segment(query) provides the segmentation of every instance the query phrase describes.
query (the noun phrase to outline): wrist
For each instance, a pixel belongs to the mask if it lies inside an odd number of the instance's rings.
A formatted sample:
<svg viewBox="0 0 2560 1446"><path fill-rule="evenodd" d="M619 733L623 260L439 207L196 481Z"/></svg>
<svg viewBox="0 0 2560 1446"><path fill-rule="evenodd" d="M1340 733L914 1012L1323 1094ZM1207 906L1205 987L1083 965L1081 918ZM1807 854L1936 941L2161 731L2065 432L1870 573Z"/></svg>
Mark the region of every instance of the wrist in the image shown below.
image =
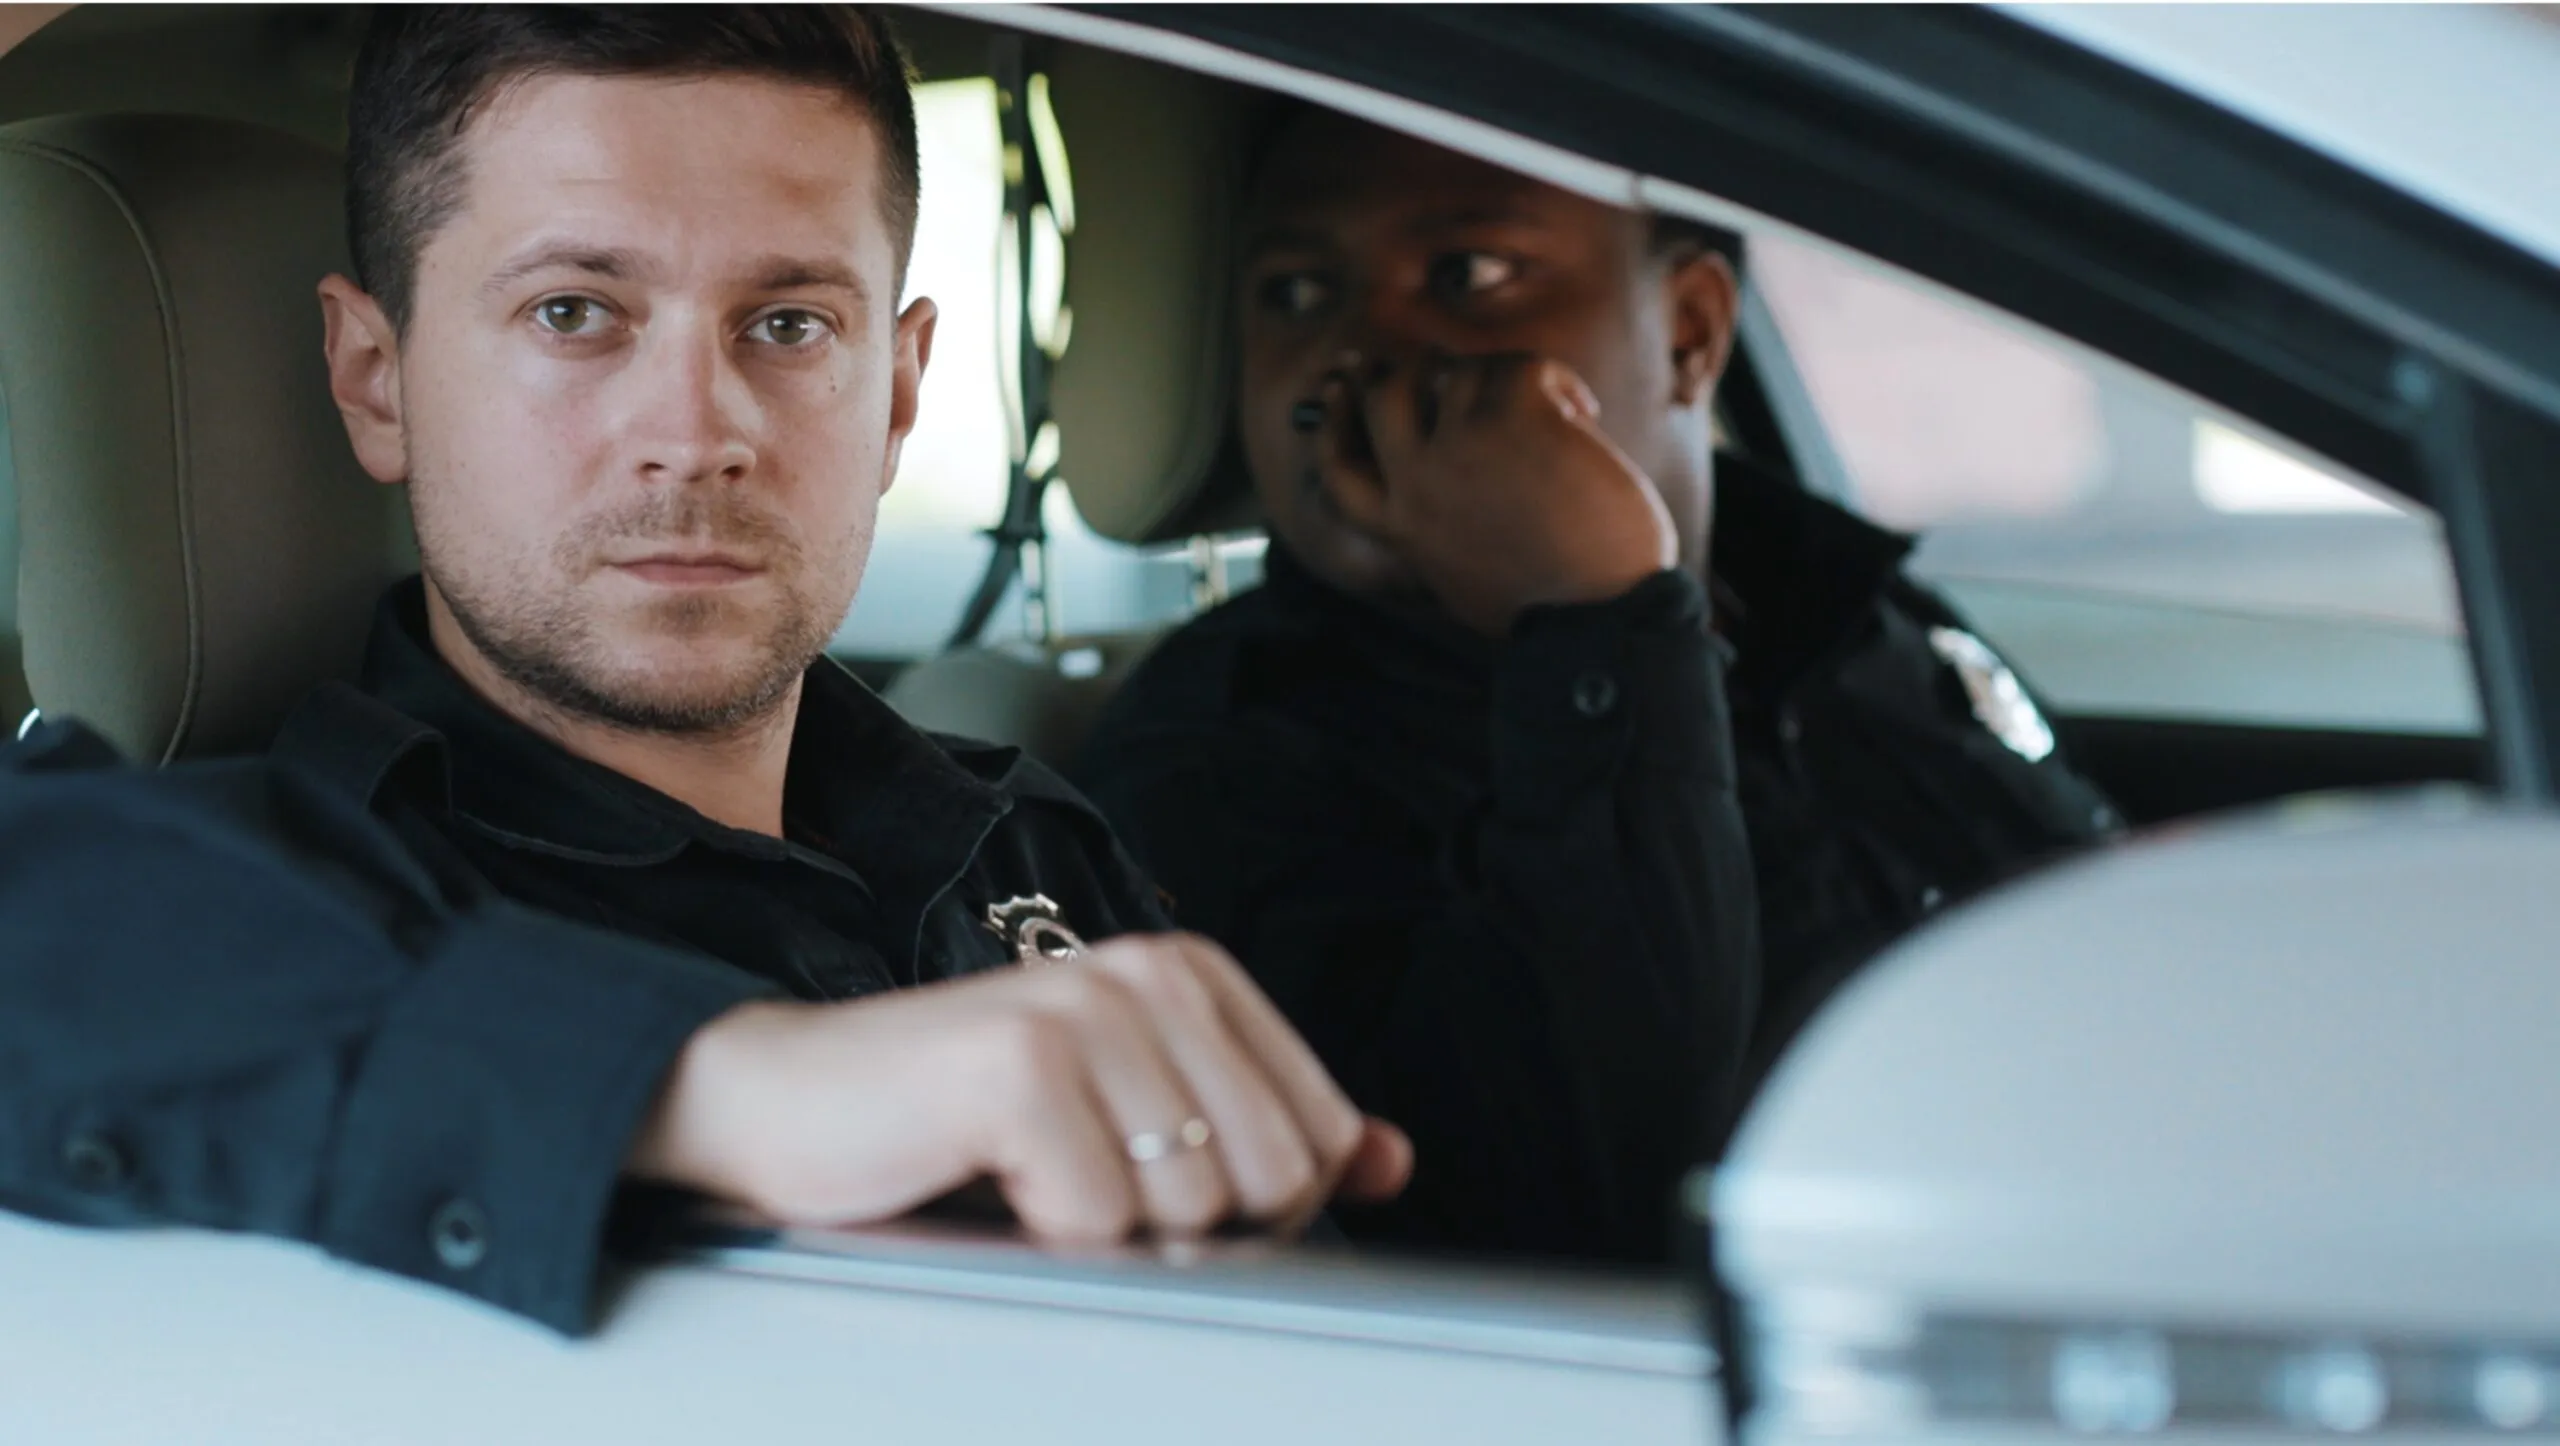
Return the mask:
<svg viewBox="0 0 2560 1446"><path fill-rule="evenodd" d="M1690 573L1674 568L1660 568L1630 579L1612 591L1600 595L1550 598L1522 607L1512 618L1503 636L1512 644L1547 634L1574 633L1597 639L1660 629L1671 632L1704 631L1705 590Z"/></svg>
<svg viewBox="0 0 2560 1446"><path fill-rule="evenodd" d="M1659 570L1635 571L1631 569L1611 572L1592 570L1578 576L1550 576L1533 581L1519 580L1471 590L1433 584L1433 590L1447 612L1474 633L1497 640L1516 636L1525 620L1535 615L1580 609L1605 608L1642 589Z"/></svg>
<svg viewBox="0 0 2560 1446"><path fill-rule="evenodd" d="M729 1200L756 1199L751 1132L770 1114L757 1104L760 1078L778 1037L793 1028L810 1006L761 999L735 1006L696 1030L678 1054L624 1163L625 1175L689 1188Z"/></svg>
<svg viewBox="0 0 2560 1446"><path fill-rule="evenodd" d="M1579 607L1611 604L1630 596L1667 570L1659 559L1631 558L1606 567L1595 566L1586 575L1569 579L1521 610L1525 613L1532 607Z"/></svg>

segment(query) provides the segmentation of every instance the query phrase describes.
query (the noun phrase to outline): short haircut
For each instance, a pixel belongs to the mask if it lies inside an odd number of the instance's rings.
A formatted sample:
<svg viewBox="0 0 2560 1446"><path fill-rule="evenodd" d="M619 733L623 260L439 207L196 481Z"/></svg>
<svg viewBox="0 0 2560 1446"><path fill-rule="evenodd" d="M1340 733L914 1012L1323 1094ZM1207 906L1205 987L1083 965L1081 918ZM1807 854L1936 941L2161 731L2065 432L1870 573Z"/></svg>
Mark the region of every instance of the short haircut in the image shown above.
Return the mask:
<svg viewBox="0 0 2560 1446"><path fill-rule="evenodd" d="M396 330L407 331L420 252L428 239L461 205L464 179L459 144L470 120L507 86L533 76L749 76L829 88L858 105L876 125L882 146L883 213L893 237L901 286L914 239L920 183L912 66L892 27L870 8L851 5L382 5L376 6L355 64L348 114L346 201L349 247L359 283L379 302Z"/></svg>

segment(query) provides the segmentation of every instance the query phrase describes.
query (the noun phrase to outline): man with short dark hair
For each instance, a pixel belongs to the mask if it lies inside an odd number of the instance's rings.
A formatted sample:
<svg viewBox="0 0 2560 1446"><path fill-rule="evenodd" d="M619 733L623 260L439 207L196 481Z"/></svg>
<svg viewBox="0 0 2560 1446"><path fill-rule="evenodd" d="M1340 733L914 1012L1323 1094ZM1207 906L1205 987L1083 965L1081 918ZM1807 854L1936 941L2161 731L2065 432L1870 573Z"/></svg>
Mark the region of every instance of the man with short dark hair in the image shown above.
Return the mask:
<svg viewBox="0 0 2560 1446"><path fill-rule="evenodd" d="M1077 775L1176 901L1177 915L1244 959L1363 1107L1396 1118L1418 1150L1413 1184L1392 1206L1342 1216L1353 1233L1439 1245L1641 1261L1663 1257L1677 1178L1713 1151L1762 1065L1832 981L1931 910L2114 826L2105 801L2064 766L2008 672L1898 566L1909 544L1771 478L1714 464L1712 396L1734 335L1738 290L1731 237L1622 211L1396 133L1305 107L1287 116L1257 168L1241 245L1237 429L1272 537L1265 586L1185 626L1152 654L1102 719ZM2024 711L1994 717L1967 695L1978 684Z"/></svg>
<svg viewBox="0 0 2560 1446"><path fill-rule="evenodd" d="M873 1219L990 1175L1036 1234L1081 1239L1305 1216L1365 1157L1354 1187L1393 1188L1393 1135L1367 1129L1232 962L1196 938L1109 939L1165 926L1153 898L1080 798L1012 752L925 738L822 655L856 591L931 351L933 303L896 309L916 217L917 147L906 60L882 21L854 7L425 8L386 10L359 57L351 115L350 229L363 284L332 277L321 288L333 389L361 465L408 492L425 575L385 598L359 691L323 690L277 745L375 806L418 809L470 867L516 900L735 965L744 1000L695 1029L631 1150L630 1168L802 1221ZM1099 941L1069 970L1004 969L1080 932Z"/></svg>
<svg viewBox="0 0 2560 1446"><path fill-rule="evenodd" d="M191 785L230 808L218 828L133 797L134 828L170 836L155 868L266 889L278 930L349 966L318 983L281 960L260 974L275 1051L232 1069L115 1128L153 1147L149 1201L0 1177L0 1197L79 1219L165 1219L282 1230L571 1328L582 1326L606 1205L623 1177L673 1183L801 1224L877 1220L984 1179L1042 1239L1192 1234L1235 1218L1292 1228L1334 1196L1393 1193L1408 1165L1401 1136L1358 1113L1248 977L1214 944L1168 932L1156 898L1078 795L1013 752L918 734L821 653L856 592L932 348L933 303L899 305L918 180L907 63L884 22L857 7L381 7L355 68L349 224L359 275L320 284L331 387L361 465L408 492L424 571L382 600L362 684L317 692L278 737L270 780L237 769ZM309 882L278 875L280 860L325 861ZM73 736L21 766L86 756ZM161 1059L135 1064L170 1099ZM223 948L255 937L224 914Z"/></svg>

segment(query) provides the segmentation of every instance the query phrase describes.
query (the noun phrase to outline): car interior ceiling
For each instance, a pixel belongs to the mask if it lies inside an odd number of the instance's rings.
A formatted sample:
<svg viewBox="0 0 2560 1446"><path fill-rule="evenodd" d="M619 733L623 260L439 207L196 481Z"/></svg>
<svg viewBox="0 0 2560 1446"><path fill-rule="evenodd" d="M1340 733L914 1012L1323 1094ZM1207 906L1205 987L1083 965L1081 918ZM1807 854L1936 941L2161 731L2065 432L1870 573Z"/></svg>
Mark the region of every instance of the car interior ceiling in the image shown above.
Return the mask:
<svg viewBox="0 0 2560 1446"><path fill-rule="evenodd" d="M1064 447L1059 473L1094 531L1126 544L1163 544L1253 525L1250 500L1226 437L1223 226L1241 185L1238 158L1261 97L1230 84L1088 48L1061 44L1047 53L1053 98L1074 166L1079 221L1070 270L1076 341L1058 365L1051 399ZM69 112L180 112L245 120L337 148L346 83L365 6L82 6L0 60L0 123ZM2180 719L2063 717L2054 722L2078 764L2114 794L2138 823L2319 789L2483 778L2486 754L2478 738L2244 726ZM931 727L1021 742L1038 754L1063 756L1154 633L1054 639L1045 650L966 648L900 670L871 669L901 707ZM1787 436L1746 355L1720 399L1726 444L1782 475L1794 476ZM995 29L974 20L914 11L902 23L925 79L985 75ZM0 703L13 719L25 706L14 656L0 656ZM1071 678L1055 664L1068 651L1099 656L1101 667Z"/></svg>

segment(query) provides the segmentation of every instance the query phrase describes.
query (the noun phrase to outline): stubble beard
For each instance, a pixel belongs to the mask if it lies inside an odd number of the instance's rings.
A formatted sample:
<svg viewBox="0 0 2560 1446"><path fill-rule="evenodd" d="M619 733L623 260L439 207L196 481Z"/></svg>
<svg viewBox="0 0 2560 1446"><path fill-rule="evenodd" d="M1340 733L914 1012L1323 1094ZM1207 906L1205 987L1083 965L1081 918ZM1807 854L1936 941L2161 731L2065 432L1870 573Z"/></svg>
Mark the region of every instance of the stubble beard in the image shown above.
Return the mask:
<svg viewBox="0 0 2560 1446"><path fill-rule="evenodd" d="M822 653L836 621L809 589L803 551L781 523L725 501L707 505L698 496L680 496L590 521L556 543L547 559L481 576L437 564L434 518L415 516L425 570L465 639L501 677L542 705L565 715L630 733L700 737L736 734L766 720L788 701L799 678ZM651 677L648 669L619 664L591 603L582 605L580 586L605 566L601 560L609 543L631 538L707 540L754 551L780 601L743 664L720 676ZM664 641L729 639L745 602L720 594L677 594L655 600L621 621L643 635Z"/></svg>

